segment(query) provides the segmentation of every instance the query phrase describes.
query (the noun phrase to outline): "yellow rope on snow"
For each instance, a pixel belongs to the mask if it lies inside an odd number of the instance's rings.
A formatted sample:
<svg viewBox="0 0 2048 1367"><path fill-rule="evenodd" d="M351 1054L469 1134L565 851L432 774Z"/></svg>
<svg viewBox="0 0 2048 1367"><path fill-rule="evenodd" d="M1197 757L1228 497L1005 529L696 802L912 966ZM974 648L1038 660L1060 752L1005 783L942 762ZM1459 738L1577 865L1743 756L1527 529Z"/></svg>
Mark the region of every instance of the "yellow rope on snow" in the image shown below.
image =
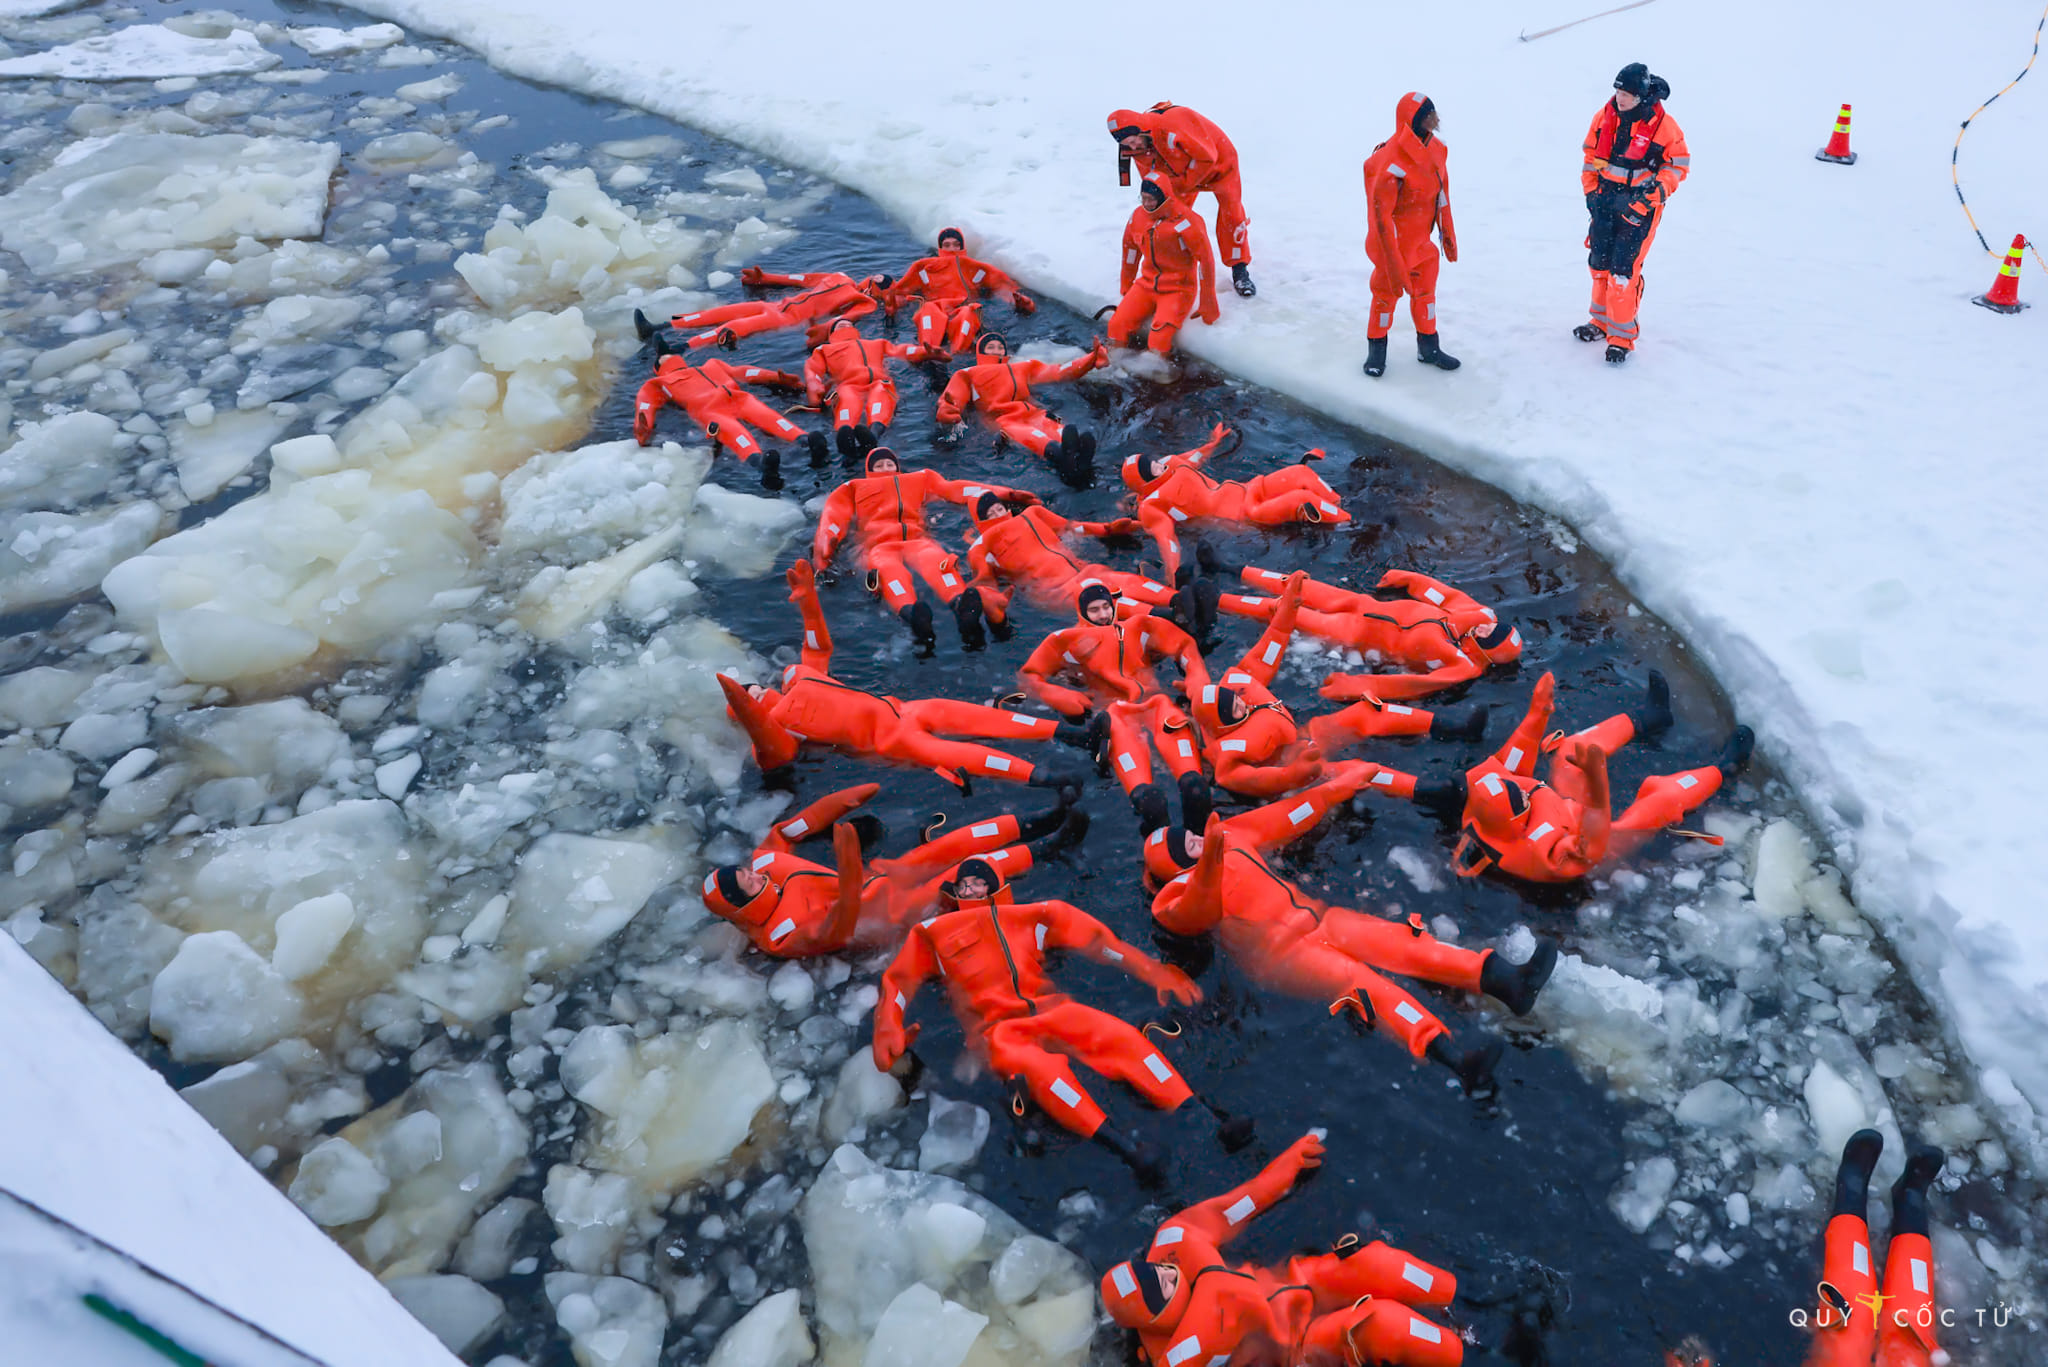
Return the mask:
<svg viewBox="0 0 2048 1367"><path fill-rule="evenodd" d="M1990 246L1967 203L1959 180L1959 154L1963 139L1974 120L1999 98L2010 90L2031 71L2038 57L2044 26L2048 26L2048 7L2044 7L2042 18L2037 24L2029 60L2019 73L2004 87L1985 101L1961 124L1952 154L1952 181L1967 221L1988 255L2002 259L2004 252ZM2048 261L2044 261L2034 241L2030 237L2025 239L2026 246L2044 270L2048 270Z"/></svg>

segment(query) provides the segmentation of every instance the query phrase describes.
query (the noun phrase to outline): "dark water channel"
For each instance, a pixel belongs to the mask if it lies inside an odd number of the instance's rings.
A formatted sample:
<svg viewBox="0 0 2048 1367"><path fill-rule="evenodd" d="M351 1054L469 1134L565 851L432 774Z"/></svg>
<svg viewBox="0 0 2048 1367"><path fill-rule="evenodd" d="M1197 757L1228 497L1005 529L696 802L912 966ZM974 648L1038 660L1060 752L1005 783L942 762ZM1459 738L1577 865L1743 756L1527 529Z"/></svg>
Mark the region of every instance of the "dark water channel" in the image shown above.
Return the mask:
<svg viewBox="0 0 2048 1367"><path fill-rule="evenodd" d="M1233 1248L1245 1257L1275 1260L1358 1228L1455 1271L1468 1297L1454 1312L1489 1347L1503 1343L1515 1293L1540 1289L1552 1319L1536 1361L1597 1367L1660 1363L1665 1346L1697 1331L1726 1363L1796 1363L1805 1346L1784 1312L1805 1301L1818 1241L1779 1249L1762 1229L1730 1267L1683 1266L1609 1213L1607 1195L1642 1149L1624 1140L1639 1111L1585 1078L1565 1052L1528 1029L1515 1032L1496 1101L1476 1103L1385 1040L1358 1036L1313 1004L1262 993L1220 957L1198 973L1208 999L1172 1052L1198 1086L1260 1127L1254 1148L1225 1157L1198 1108L1162 1118L1105 1083L1098 1091L1119 1123L1139 1125L1172 1151L1167 1197L1143 1194L1109 1154L1055 1132L1042 1156L1020 1151L996 1080L952 1081L961 1040L935 989L919 1002L920 1052L947 1094L977 1101L997 1118L971 1182L1034 1231L1072 1228L1071 1244L1097 1269L1132 1252L1171 1206L1229 1187L1311 1125L1329 1129L1323 1173ZM1615 761L1615 791L1710 755L1736 718L1680 639L1636 606L1606 568L1551 519L1396 445L1194 364L1166 386L1127 378L1049 388L1042 397L1101 438L1103 484L1081 494L1063 488L1043 464L973 424L960 448L933 446L935 379L903 373L901 412L889 440L910 465L1024 486L1069 517L1113 518L1125 502L1115 466L1131 450L1184 450L1222 420L1245 436L1217 474L1245 478L1320 446L1330 457L1320 468L1358 520L1348 528L1216 537L1227 556L1362 587L1390 565L1420 569L1465 588L1517 623L1528 646L1522 664L1440 700L1492 704L1487 743L1381 742L1358 752L1428 774L1463 768L1506 735L1543 670L1556 671L1561 725L1586 725L1634 702L1650 668L1670 677L1678 723L1659 744L1631 747ZM1427 894L1384 859L1403 844L1447 865L1450 838L1420 811L1385 802L1362 804L1286 855L1283 865L1316 893L1357 906L1452 917L1465 944L1493 943L1522 923L1573 946L1578 887L1537 894L1502 882L1443 880ZM898 695L990 699L1014 690L1015 669L1043 633L1072 621L1017 600L1015 640L965 655L943 611L935 657L914 659L903 627L844 569L823 590L842 680ZM673 133L715 165L757 159L661 119L506 77L463 54L461 105L515 119L460 143L498 166L513 166L547 145ZM1152 940L1133 817L1113 780L1096 779L1084 799L1095 821L1084 849L1029 876L1025 893L1074 901L1141 945ZM1045 806L1043 792L987 783L965 802L931 775L809 756L798 767L801 796L879 778L890 854L911 843L928 812L965 815ZM766 266L788 270L894 271L924 250L860 196L840 190ZM706 580L704 610L767 656L798 641L798 622L777 573L756 581ZM494 1284L520 1318L471 1356L517 1351L539 1367L570 1362L534 1275ZM1055 304L1025 319L992 302L987 317L1016 347L1042 341L1087 345L1092 325ZM1082 961L1067 961L1057 973L1081 998L1140 1019L1155 1009L1150 992ZM424 69L341 71L313 90L340 105L426 75ZM650 361L645 352L599 410L589 441L630 436L632 393ZM1501 1016L1457 995L1418 989L1460 1037L1497 1029ZM360 24L361 15L324 6L240 4L239 11L301 23ZM792 332L743 343L744 360L800 370L801 336ZM836 463L822 472L788 461L786 498L809 500L842 477ZM1277 689L1299 716L1326 709L1297 669ZM1257 631L1226 617L1216 660L1235 660ZM548 1143L514 1193L533 1195L567 1143ZM1720 803L1756 806L1768 774L1755 770ZM533 209L544 192L515 176L491 191ZM678 1324L665 1361L696 1361L704 1347ZM712 479L754 493L753 473L721 458ZM957 546L966 518L948 511L933 519L939 536ZM407 232L408 194L396 185L393 236ZM601 1003L609 989L602 974L571 996ZM1100 1212L1080 1219L1070 1198L1086 1192ZM199 5L144 5L147 20ZM673 411L662 433L696 440ZM529 662L533 679L551 676L545 654ZM1130 565L1140 552L1129 545L1108 555Z"/></svg>

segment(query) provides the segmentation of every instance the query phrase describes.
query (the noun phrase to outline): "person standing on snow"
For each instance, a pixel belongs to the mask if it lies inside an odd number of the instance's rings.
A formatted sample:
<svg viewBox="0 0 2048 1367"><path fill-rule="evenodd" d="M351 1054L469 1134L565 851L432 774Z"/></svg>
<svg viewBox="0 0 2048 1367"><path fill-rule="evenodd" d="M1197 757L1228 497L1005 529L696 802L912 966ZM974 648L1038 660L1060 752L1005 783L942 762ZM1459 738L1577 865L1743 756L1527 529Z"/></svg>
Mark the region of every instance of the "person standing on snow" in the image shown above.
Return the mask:
<svg viewBox="0 0 2048 1367"><path fill-rule="evenodd" d="M1585 138L1581 183L1590 216L1588 244L1592 283L1589 321L1574 328L1573 335L1583 342L1607 341L1605 359L1612 364L1624 363L1638 340L1637 312L1643 288L1640 270L1655 236L1665 201L1689 173L1690 157L1684 133L1662 104L1671 88L1642 63L1630 63L1615 76L1613 97L1596 115Z"/></svg>
<svg viewBox="0 0 2048 1367"><path fill-rule="evenodd" d="M1438 345L1436 303L1439 251L1430 234L1434 228L1442 239L1442 255L1454 263L1458 257L1455 231L1448 195L1447 148L1433 136L1441 120L1430 98L1412 91L1398 101L1395 135L1378 145L1364 164L1363 175L1370 208L1370 224L1364 247L1374 266L1370 278L1371 306L1365 374L1377 378L1385 373L1387 342L1396 303L1403 293L1409 296L1421 362L1449 371L1461 364Z"/></svg>
<svg viewBox="0 0 2048 1367"><path fill-rule="evenodd" d="M1251 297L1257 293L1248 271L1250 254L1237 151L1228 136L1212 121L1190 109L1162 101L1143 113L1120 108L1107 117L1112 138L1119 142L1120 158L1136 162L1141 179L1159 181L1173 197L1193 207L1196 194L1208 190L1216 199L1216 243L1232 271L1234 287L1240 296Z"/></svg>

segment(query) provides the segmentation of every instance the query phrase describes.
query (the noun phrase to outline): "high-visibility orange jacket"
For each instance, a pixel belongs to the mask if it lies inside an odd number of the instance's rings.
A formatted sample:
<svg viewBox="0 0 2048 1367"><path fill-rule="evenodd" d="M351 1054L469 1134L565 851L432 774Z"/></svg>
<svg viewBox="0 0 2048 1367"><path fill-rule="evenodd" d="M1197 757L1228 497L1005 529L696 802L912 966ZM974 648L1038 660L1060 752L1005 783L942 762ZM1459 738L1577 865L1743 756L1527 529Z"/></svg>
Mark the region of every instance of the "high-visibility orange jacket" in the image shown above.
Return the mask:
<svg viewBox="0 0 2048 1367"><path fill-rule="evenodd" d="M900 344L881 339L862 339L854 323L843 319L834 323L824 344L813 351L806 362L803 375L807 403L820 406L831 391L843 385L894 387L887 364L890 359L918 362L927 354L922 346Z"/></svg>
<svg viewBox="0 0 2048 1367"><path fill-rule="evenodd" d="M1434 135L1425 141L1413 130L1413 118L1424 102L1422 95L1410 91L1397 104L1397 131L1364 162L1364 180L1371 210L1367 250L1372 260L1388 267L1406 267L1436 250L1430 239L1431 228L1439 229L1446 254L1453 261L1457 260L1456 239L1449 198L1446 148Z"/></svg>
<svg viewBox="0 0 2048 1367"><path fill-rule="evenodd" d="M1062 364L1033 359L1013 359L987 354L979 355L973 365L954 372L937 405L937 421L942 424L958 423L970 407L993 419L1023 415L1037 410L1030 385L1073 380L1108 362L1106 351L1098 345L1097 349Z"/></svg>
<svg viewBox="0 0 2048 1367"><path fill-rule="evenodd" d="M1163 691L1152 666L1165 659L1177 663L1192 692L1208 680L1195 640L1172 623L1149 613L1103 625L1085 622L1053 632L1036 648L1018 672L1024 690L1066 716L1079 716L1093 707L1116 701L1134 702ZM1083 686L1071 689L1054 681L1061 674L1077 675Z"/></svg>
<svg viewBox="0 0 2048 1367"><path fill-rule="evenodd" d="M1590 196L1603 187L1632 190L1648 209L1660 207L1689 173L1690 157L1683 131L1661 102L1620 113L1610 98L1594 117L1583 143L1582 192Z"/></svg>
<svg viewBox="0 0 2048 1367"><path fill-rule="evenodd" d="M1034 494L1004 486L951 480L930 469L866 475L844 482L827 497L814 538L813 559L817 568L828 566L838 546L849 533L857 535L862 548L888 543L905 543L929 538L923 519L927 502L934 499L969 508L982 493L991 491L1007 501L1038 502Z"/></svg>
<svg viewBox="0 0 2048 1367"><path fill-rule="evenodd" d="M752 397L743 386L801 389L805 383L801 377L770 368L736 365L712 358L692 365L677 354L663 355L654 374L640 388L636 397L635 436L644 446L652 436L657 415L665 404L674 403L700 424L720 419L720 410Z"/></svg>
<svg viewBox="0 0 2048 1367"><path fill-rule="evenodd" d="M912 262L882 296L882 303L892 313L909 299L920 298L928 302L944 304L966 303L992 295L1013 303L1022 289L1016 281L998 268L958 249L941 247L935 255Z"/></svg>
<svg viewBox="0 0 2048 1367"><path fill-rule="evenodd" d="M1162 101L1144 112L1119 109L1108 116L1111 130L1136 126L1152 139L1152 152L1135 154L1132 159L1144 179L1155 179L1177 199L1190 202L1196 193L1239 168L1237 149L1222 129L1206 117L1186 107Z"/></svg>
<svg viewBox="0 0 2048 1367"><path fill-rule="evenodd" d="M1221 315L1216 293L1214 252L1205 221L1181 200L1170 195L1155 209L1148 209L1141 203L1133 212L1124 232L1120 291L1128 294L1134 284L1143 283L1156 295L1191 294L1197 299L1197 313L1204 323L1214 324Z"/></svg>
<svg viewBox="0 0 2048 1367"><path fill-rule="evenodd" d="M1160 550L1166 576L1173 579L1180 565L1179 525L1204 518L1246 525L1273 526L1309 520L1338 525L1352 520L1337 495L1306 463L1285 466L1242 482L1217 480L1202 469L1204 462L1218 450L1230 430L1219 424L1204 445L1155 459L1149 479L1142 471L1140 456L1129 456L1121 466L1122 479L1138 495L1137 516Z"/></svg>

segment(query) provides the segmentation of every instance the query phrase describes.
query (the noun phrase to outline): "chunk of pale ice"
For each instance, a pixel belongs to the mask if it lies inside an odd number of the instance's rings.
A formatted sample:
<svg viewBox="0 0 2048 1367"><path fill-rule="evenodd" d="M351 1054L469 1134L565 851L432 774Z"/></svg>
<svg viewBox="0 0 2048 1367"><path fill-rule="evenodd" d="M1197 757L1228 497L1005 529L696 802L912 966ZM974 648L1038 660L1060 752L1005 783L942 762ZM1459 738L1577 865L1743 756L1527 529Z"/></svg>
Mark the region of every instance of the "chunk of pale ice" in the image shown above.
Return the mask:
<svg viewBox="0 0 2048 1367"><path fill-rule="evenodd" d="M800 1014L807 1012L815 997L815 985L808 971L799 962L789 962L781 966L769 979L768 996L787 1013Z"/></svg>
<svg viewBox="0 0 2048 1367"><path fill-rule="evenodd" d="M657 1367L668 1319L662 1297L643 1285L621 1277L601 1277L571 1272L549 1272L544 1279L545 1292L555 1308L558 1325L570 1336L572 1353L580 1367Z"/></svg>
<svg viewBox="0 0 2048 1367"><path fill-rule="evenodd" d="M766 1297L721 1336L707 1363L707 1367L796 1367L813 1359L816 1349L802 1315L799 1290L791 1288Z"/></svg>
<svg viewBox="0 0 2048 1367"><path fill-rule="evenodd" d="M293 1032L299 1025L302 1002L293 987L242 939L228 930L190 935L151 986L150 1030L168 1043L172 1056L182 1062L229 1062L249 1057Z"/></svg>
<svg viewBox="0 0 2048 1367"><path fill-rule="evenodd" d="M10 721L21 728L31 730L58 725L71 720L76 714L72 706L91 681L89 675L52 666L37 666L0 678L0 720Z"/></svg>
<svg viewBox="0 0 2048 1367"><path fill-rule="evenodd" d="M1671 1158L1660 1155L1638 1161L1634 1171L1625 1177L1610 1193L1608 1203L1614 1214L1636 1234L1645 1232L1663 1210L1677 1177L1676 1164Z"/></svg>
<svg viewBox="0 0 2048 1367"><path fill-rule="evenodd" d="M437 77L400 86L395 92L398 98L416 103L429 103L445 100L460 92L464 83L458 74L450 72Z"/></svg>
<svg viewBox="0 0 2048 1367"><path fill-rule="evenodd" d="M945 1298L921 1283L905 1288L885 1310L868 1346L864 1363L869 1367L961 1367L989 1319Z"/></svg>
<svg viewBox="0 0 2048 1367"><path fill-rule="evenodd" d="M320 236L328 200L328 185L340 158L336 145L278 137L124 133L77 143L48 167L0 198L0 244L20 254L35 273L49 275L104 271L172 248L231 247L243 237L268 240Z"/></svg>
<svg viewBox="0 0 2048 1367"><path fill-rule="evenodd" d="M767 190L766 183L757 170L749 166L706 175L703 182L706 187L744 195L764 195Z"/></svg>
<svg viewBox="0 0 2048 1367"><path fill-rule="evenodd" d="M896 1079L875 1066L870 1049L856 1049L840 1068L834 1091L822 1110L820 1126L825 1138L834 1144L843 1141L854 1127L894 1109L904 1101L903 1089Z"/></svg>
<svg viewBox="0 0 2048 1367"><path fill-rule="evenodd" d="M353 903L345 893L335 892L300 902L279 916L275 924L276 943L271 956L272 966L287 980L305 979L325 966L355 923L356 915Z"/></svg>
<svg viewBox="0 0 2048 1367"><path fill-rule="evenodd" d="M458 1271L480 1282L494 1281L507 1275L516 1255L518 1239L533 1211L538 1208L534 1201L521 1197L508 1197L480 1216L456 1248L454 1265Z"/></svg>
<svg viewBox="0 0 2048 1367"><path fill-rule="evenodd" d="M540 454L506 477L502 486L503 512L498 538L501 547L510 550L559 550L578 559L589 559L684 519L689 513L709 463L709 450L666 443L657 448L643 448L629 439Z"/></svg>
<svg viewBox="0 0 2048 1367"><path fill-rule="evenodd" d="M1387 851L1387 861L1402 872L1419 892L1430 893L1442 886L1441 880L1436 864L1413 848L1398 844Z"/></svg>
<svg viewBox="0 0 2048 1367"><path fill-rule="evenodd" d="M79 7L86 0L0 0L0 18L21 19L37 17Z"/></svg>
<svg viewBox="0 0 2048 1367"><path fill-rule="evenodd" d="M179 716L171 725L171 734L182 748L182 757L199 765L212 777L261 777L273 794L295 794L350 756L349 744L337 721L298 698L284 698L236 707L205 708Z"/></svg>
<svg viewBox="0 0 2048 1367"><path fill-rule="evenodd" d="M806 522L800 507L790 502L731 491L716 485L703 485L698 491L679 554L743 578L759 577L772 568L787 537Z"/></svg>
<svg viewBox="0 0 2048 1367"><path fill-rule="evenodd" d="M631 1179L619 1173L597 1173L569 1164L555 1164L549 1171L542 1201L559 1234L551 1248L556 1259L570 1270L594 1274L612 1271L626 1239L631 1233L641 1197Z"/></svg>
<svg viewBox="0 0 2048 1367"><path fill-rule="evenodd" d="M650 841L613 839L558 833L541 837L521 855L512 890L512 907L505 931L508 939L533 951L539 964L551 966L577 962L633 919L654 892L676 879L686 867L680 856Z"/></svg>
<svg viewBox="0 0 2048 1367"><path fill-rule="evenodd" d="M486 305L495 310L613 299L628 291L661 288L673 271L695 265L710 244L710 235L663 218L645 224L603 192L590 168L578 168L568 172L543 172L550 191L544 213L525 225L503 218L485 234L482 253L464 253L454 267Z"/></svg>
<svg viewBox="0 0 2048 1367"><path fill-rule="evenodd" d="M1810 844L1798 826L1788 819L1778 819L1767 826L1758 840L1753 888L1753 896L1758 910L1765 915L1782 920L1798 916L1805 910L1800 886L1809 875L1812 856Z"/></svg>
<svg viewBox="0 0 2048 1367"><path fill-rule="evenodd" d="M379 137L364 145L356 154L357 158L380 171L386 172L423 164L452 151L450 144L433 134L421 131L407 131Z"/></svg>
<svg viewBox="0 0 2048 1367"><path fill-rule="evenodd" d="M495 1330L504 1318L505 1308L501 1298L468 1277L457 1275L429 1275L387 1279L385 1286L395 1299L454 1354L465 1355Z"/></svg>
<svg viewBox="0 0 2048 1367"><path fill-rule="evenodd" d="M100 81L236 74L264 71L281 62L247 31L233 30L219 37L193 38L162 25L133 25L110 34L85 39L29 55L0 61L0 77L48 77L73 80Z"/></svg>
<svg viewBox="0 0 2048 1367"><path fill-rule="evenodd" d="M623 1027L589 1027L580 1032L561 1061L563 1086L598 1115L585 1147L585 1164L629 1176L649 1198L668 1195L726 1161L752 1134L756 1115L776 1097L776 1084L754 1030L743 1022L719 1019L698 1030L676 1030L644 1040L632 1040Z"/></svg>
<svg viewBox="0 0 2048 1367"><path fill-rule="evenodd" d="M25 815L61 801L71 792L76 777L72 762L59 753L30 745L0 745L0 803L20 814Z"/></svg>
<svg viewBox="0 0 2048 1367"><path fill-rule="evenodd" d="M168 438L181 489L188 501L199 502L209 499L250 466L284 434L293 420L275 415L266 408L218 413L204 426L197 426L183 417L175 419L168 425Z"/></svg>
<svg viewBox="0 0 2048 1367"><path fill-rule="evenodd" d="M1086 1346L1093 1336L1096 1312L1096 1295L1092 1289L1083 1287L1019 1307L1013 1317L1018 1329L1045 1354L1056 1357L1077 1353Z"/></svg>
<svg viewBox="0 0 2048 1367"><path fill-rule="evenodd" d="M1752 1109L1749 1099L1727 1081L1716 1078L1701 1083L1687 1091L1677 1104L1676 1115L1681 1123L1706 1130L1729 1133L1739 1130L1748 1123Z"/></svg>
<svg viewBox="0 0 2048 1367"><path fill-rule="evenodd" d="M237 355L315 338L353 327L367 310L368 301L358 298L345 298L297 293L270 299L260 311L238 323L229 340Z"/></svg>
<svg viewBox="0 0 2048 1367"><path fill-rule="evenodd" d="M952 1202L936 1201L912 1213L907 1219L906 1224L923 1277L934 1284L943 1285L952 1280L959 1268L975 1256L987 1231L988 1222L983 1215Z"/></svg>
<svg viewBox="0 0 2048 1367"><path fill-rule="evenodd" d="M24 425L13 444L0 451L0 507L35 509L61 508L104 493L119 472L117 452L118 425L106 415L90 412L75 412Z"/></svg>
<svg viewBox="0 0 2048 1367"><path fill-rule="evenodd" d="M288 1197L316 1223L329 1228L357 1223L373 1216L391 1184L369 1157L346 1139L335 1135L321 1142L304 1155L288 1188Z"/></svg>
<svg viewBox="0 0 2048 1367"><path fill-rule="evenodd" d="M152 503L139 502L77 514L37 511L0 516L0 614L61 602L87 592L119 564L143 551L154 539L163 522L163 511Z"/></svg>
<svg viewBox="0 0 2048 1367"><path fill-rule="evenodd" d="M1048 1276L1070 1256L1061 1245L1035 1235L1027 1234L1014 1239L990 1267L990 1289L998 1302L1005 1306L1016 1306L1031 1298Z"/></svg>
<svg viewBox="0 0 2048 1367"><path fill-rule="evenodd" d="M928 1172L959 1168L973 1161L988 1138L991 1123L988 1111L971 1103L953 1101L932 1092L927 1127L919 1143L919 1169Z"/></svg>
<svg viewBox="0 0 2048 1367"><path fill-rule="evenodd" d="M386 48L403 40L405 33L400 26L390 23L379 23L347 29L327 26L290 27L285 33L291 42L313 57L328 57L353 52Z"/></svg>

